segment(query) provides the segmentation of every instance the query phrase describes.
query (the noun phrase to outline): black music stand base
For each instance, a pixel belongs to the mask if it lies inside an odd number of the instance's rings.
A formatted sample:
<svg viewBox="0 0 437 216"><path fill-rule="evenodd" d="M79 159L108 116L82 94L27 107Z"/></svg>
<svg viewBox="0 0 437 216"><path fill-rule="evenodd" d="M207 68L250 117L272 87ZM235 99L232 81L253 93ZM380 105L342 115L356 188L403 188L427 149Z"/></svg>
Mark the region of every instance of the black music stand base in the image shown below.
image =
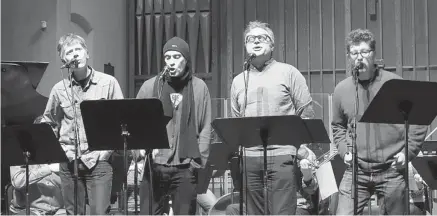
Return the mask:
<svg viewBox="0 0 437 216"><path fill-rule="evenodd" d="M239 172L240 177L239 182L240 180L240 186L239 190L240 194L239 201L239 211L240 215L243 215L243 201L244 203L243 194L243 176L244 178L243 171L244 166L243 157L243 146L240 145L239 148L238 159L238 163L240 167L240 174Z"/></svg>
<svg viewBox="0 0 437 216"><path fill-rule="evenodd" d="M124 142L123 151L123 159L124 167L123 165L125 176L124 174L124 179L122 188L123 192L123 196L124 214L127 215L128 215L128 209L127 184L128 163L127 158L127 138L129 135L129 133L127 129L127 125L125 124L121 124L121 134L123 138L123 144Z"/></svg>
<svg viewBox="0 0 437 216"><path fill-rule="evenodd" d="M23 152L23 153L25 160L25 185L26 203L26 215L30 215L30 209L29 192L29 164L30 152L27 151Z"/></svg>
<svg viewBox="0 0 437 216"><path fill-rule="evenodd" d="M36 164L59 163L68 161L64 151L63 151L49 124L29 124L27 125L19 125L2 127L2 160L5 163L1 164L8 167L11 166L19 166L24 165L25 171L25 190L26 214L30 215L29 172L29 166ZM50 148L50 152L46 150Z"/></svg>
<svg viewBox="0 0 437 216"><path fill-rule="evenodd" d="M405 147L404 145L405 153L404 151L405 159L405 168L404 166L405 171L404 175L405 183L405 194L404 201L406 206L405 215L409 215L410 213L410 205L409 198L410 200L409 191L409 171L408 167L409 161L408 162L409 154L408 147L409 139L408 135L409 131L409 115L413 105L412 102L408 101L401 101L399 104L399 110L402 115L404 119L405 135Z"/></svg>
<svg viewBox="0 0 437 216"><path fill-rule="evenodd" d="M146 153L146 161L148 161L147 166L148 164L149 170L149 207L149 215L153 215L152 208L153 210L153 201L152 199L154 198L153 187L153 171L152 167L153 153L152 154L153 150L152 149L148 149Z"/></svg>
<svg viewBox="0 0 437 216"><path fill-rule="evenodd" d="M136 160L134 158L134 192L133 190L134 198L134 214L137 215L138 213L138 207L137 209L138 201L138 182L138 164ZM144 170L144 167L143 168Z"/></svg>
<svg viewBox="0 0 437 216"><path fill-rule="evenodd" d="M409 164L408 160L409 156L408 147L408 138L409 126L408 117L406 117L405 124L405 154L405 172L404 176L405 182L405 195L404 200L405 198L406 211L406 215L409 215L410 213L410 208L409 197L410 199L409 192Z"/></svg>
<svg viewBox="0 0 437 216"><path fill-rule="evenodd" d="M267 151L268 141L267 143L269 133L268 129L261 128L260 131L260 137L263 143L263 163L264 168L263 185L264 205L264 214L267 215L268 209L268 186L267 182L268 178L267 161Z"/></svg>

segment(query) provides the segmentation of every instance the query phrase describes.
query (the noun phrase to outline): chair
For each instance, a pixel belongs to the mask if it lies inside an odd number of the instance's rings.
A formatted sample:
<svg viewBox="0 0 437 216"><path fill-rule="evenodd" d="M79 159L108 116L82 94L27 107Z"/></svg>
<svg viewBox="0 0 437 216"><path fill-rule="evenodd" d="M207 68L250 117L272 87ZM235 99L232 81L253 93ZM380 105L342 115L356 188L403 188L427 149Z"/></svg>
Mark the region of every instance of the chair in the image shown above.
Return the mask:
<svg viewBox="0 0 437 216"><path fill-rule="evenodd" d="M4 210L5 208L5 214L8 215L13 214L10 211L10 207L13 197L14 187L10 183L5 186L4 202L5 204Z"/></svg>

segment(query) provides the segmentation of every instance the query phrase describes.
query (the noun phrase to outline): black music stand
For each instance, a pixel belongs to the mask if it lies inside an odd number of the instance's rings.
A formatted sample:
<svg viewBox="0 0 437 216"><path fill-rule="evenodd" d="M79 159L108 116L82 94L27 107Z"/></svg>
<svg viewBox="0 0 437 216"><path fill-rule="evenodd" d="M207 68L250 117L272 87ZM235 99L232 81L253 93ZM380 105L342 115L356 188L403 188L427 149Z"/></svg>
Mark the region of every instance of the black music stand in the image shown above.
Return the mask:
<svg viewBox="0 0 437 216"><path fill-rule="evenodd" d="M26 214L30 215L29 188L29 165L36 164L58 163L65 162L69 162L61 146L56 138L50 125L46 124L27 124L29 125L7 126L2 129L2 158L5 158L4 162L7 163L2 165L10 166L25 165L26 173L26 184L25 188L26 200Z"/></svg>
<svg viewBox="0 0 437 216"><path fill-rule="evenodd" d="M128 169L127 154L127 150L144 149L148 150L157 149L169 148L166 126L171 117L164 116L161 100L155 99L121 99L119 100L97 100L83 101L80 106L87 139L90 150L123 150L124 169L123 196L125 215L128 215L127 194L127 175ZM148 151L148 157L151 158L151 151ZM152 202L153 195L150 193L151 198L149 202ZM137 187L137 182L135 182L135 192ZM151 166L151 160L149 160L149 166ZM151 190L152 192L152 183L150 183ZM150 204L150 211L152 209Z"/></svg>
<svg viewBox="0 0 437 216"><path fill-rule="evenodd" d="M1 118L2 126L20 125L27 124L32 124L37 116L41 115L43 112L47 103L47 98L37 92L38 85L49 63L45 62L17 61L7 61L1 60L1 90L2 94L1 99ZM1 178L1 198L4 199L6 185L11 182L10 175L3 175ZM2 166L2 173L9 173L9 167L5 170Z"/></svg>
<svg viewBox="0 0 437 216"><path fill-rule="evenodd" d="M209 183L212 177L213 170L224 170L228 169L228 162L230 157L232 153L228 147L229 146L220 142L214 142L210 144L209 151L209 156L205 168L199 170L198 175L197 193L200 194L206 193L207 189L208 189Z"/></svg>
<svg viewBox="0 0 437 216"><path fill-rule="evenodd" d="M415 158L412 162L413 165L426 183L431 189L436 190L437 188L437 156L433 155L435 156L419 156Z"/></svg>
<svg viewBox="0 0 437 216"><path fill-rule="evenodd" d="M250 147L263 146L264 168L264 213L267 214L268 205L267 204L267 145L293 145L298 149L302 143L330 143L330 140L322 121L317 119L305 120L298 116L294 115L287 116L270 116L254 117L232 118L218 118L213 121L212 125L218 135L224 143L228 144L230 149L239 149L240 166L242 167L242 147L248 148ZM240 214L243 214L243 169L240 169Z"/></svg>
<svg viewBox="0 0 437 216"><path fill-rule="evenodd" d="M345 164L343 159L341 158L339 154L337 154L331 161L332 166L334 175L336 180L337 185L339 188L342 179L344 175L345 170L347 169L347 165Z"/></svg>
<svg viewBox="0 0 437 216"><path fill-rule="evenodd" d="M385 82L365 111L359 122L372 123L395 124L404 124L405 128L405 156L406 160L405 167L405 179L406 185L405 189L406 193L405 199L406 213L409 214L409 188L408 165L408 141L409 125L430 125L436 116L437 114L437 100L428 100L428 98L437 98L437 83L435 82L414 81L397 79L395 79Z"/></svg>

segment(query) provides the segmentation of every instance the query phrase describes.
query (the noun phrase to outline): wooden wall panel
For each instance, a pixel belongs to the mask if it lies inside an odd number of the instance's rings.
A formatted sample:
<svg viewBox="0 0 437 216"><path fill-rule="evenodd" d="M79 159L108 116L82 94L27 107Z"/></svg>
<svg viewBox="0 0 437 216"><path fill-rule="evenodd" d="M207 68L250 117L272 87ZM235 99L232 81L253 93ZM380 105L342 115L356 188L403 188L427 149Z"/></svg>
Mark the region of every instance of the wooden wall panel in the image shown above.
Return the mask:
<svg viewBox="0 0 437 216"><path fill-rule="evenodd" d="M373 32L377 41L376 46L376 58L381 60L386 69L402 76L407 79L430 81L437 81L437 39L437 26L433 21L437 20L437 13L430 13L437 10L437 1L431 0L365 0L359 1L347 0L181 0L136 0L136 5L131 11L133 17L135 44L133 53L135 57L135 73L130 72L135 78L130 93L135 92L144 80L156 74L162 66L162 45L170 36L179 35L189 42L195 64L196 74L207 81L212 97L228 98L233 77L241 72L243 63L246 56L243 33L248 21L257 20L268 22L275 34L275 43L274 58L293 65L299 69L306 78L312 93L332 93L336 84L348 76L345 49L345 36L350 30L358 28L367 28Z"/></svg>
<svg viewBox="0 0 437 216"><path fill-rule="evenodd" d="M192 64L192 69L195 74L204 79L211 79L211 0L137 0L135 11L135 31L136 35L135 42L135 84L130 92L136 93L142 82L156 75L161 71L164 64L162 49L167 40L174 36L178 36L185 40L190 45L190 56Z"/></svg>

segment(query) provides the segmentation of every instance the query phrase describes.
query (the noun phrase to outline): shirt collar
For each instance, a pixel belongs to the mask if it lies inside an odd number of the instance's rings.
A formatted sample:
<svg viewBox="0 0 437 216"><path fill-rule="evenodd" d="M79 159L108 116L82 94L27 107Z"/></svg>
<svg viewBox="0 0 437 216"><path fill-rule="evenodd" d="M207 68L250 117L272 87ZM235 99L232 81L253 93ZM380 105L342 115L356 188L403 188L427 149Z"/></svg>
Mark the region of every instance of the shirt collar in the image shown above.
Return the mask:
<svg viewBox="0 0 437 216"><path fill-rule="evenodd" d="M95 71L91 66L87 66L91 71L90 76L86 78L87 80L87 82L84 88L84 89L88 89L91 84L97 84L97 81L95 75ZM80 86L79 82L74 79L73 79L72 83L73 85L77 85ZM70 86L71 88L71 84L70 82Z"/></svg>

